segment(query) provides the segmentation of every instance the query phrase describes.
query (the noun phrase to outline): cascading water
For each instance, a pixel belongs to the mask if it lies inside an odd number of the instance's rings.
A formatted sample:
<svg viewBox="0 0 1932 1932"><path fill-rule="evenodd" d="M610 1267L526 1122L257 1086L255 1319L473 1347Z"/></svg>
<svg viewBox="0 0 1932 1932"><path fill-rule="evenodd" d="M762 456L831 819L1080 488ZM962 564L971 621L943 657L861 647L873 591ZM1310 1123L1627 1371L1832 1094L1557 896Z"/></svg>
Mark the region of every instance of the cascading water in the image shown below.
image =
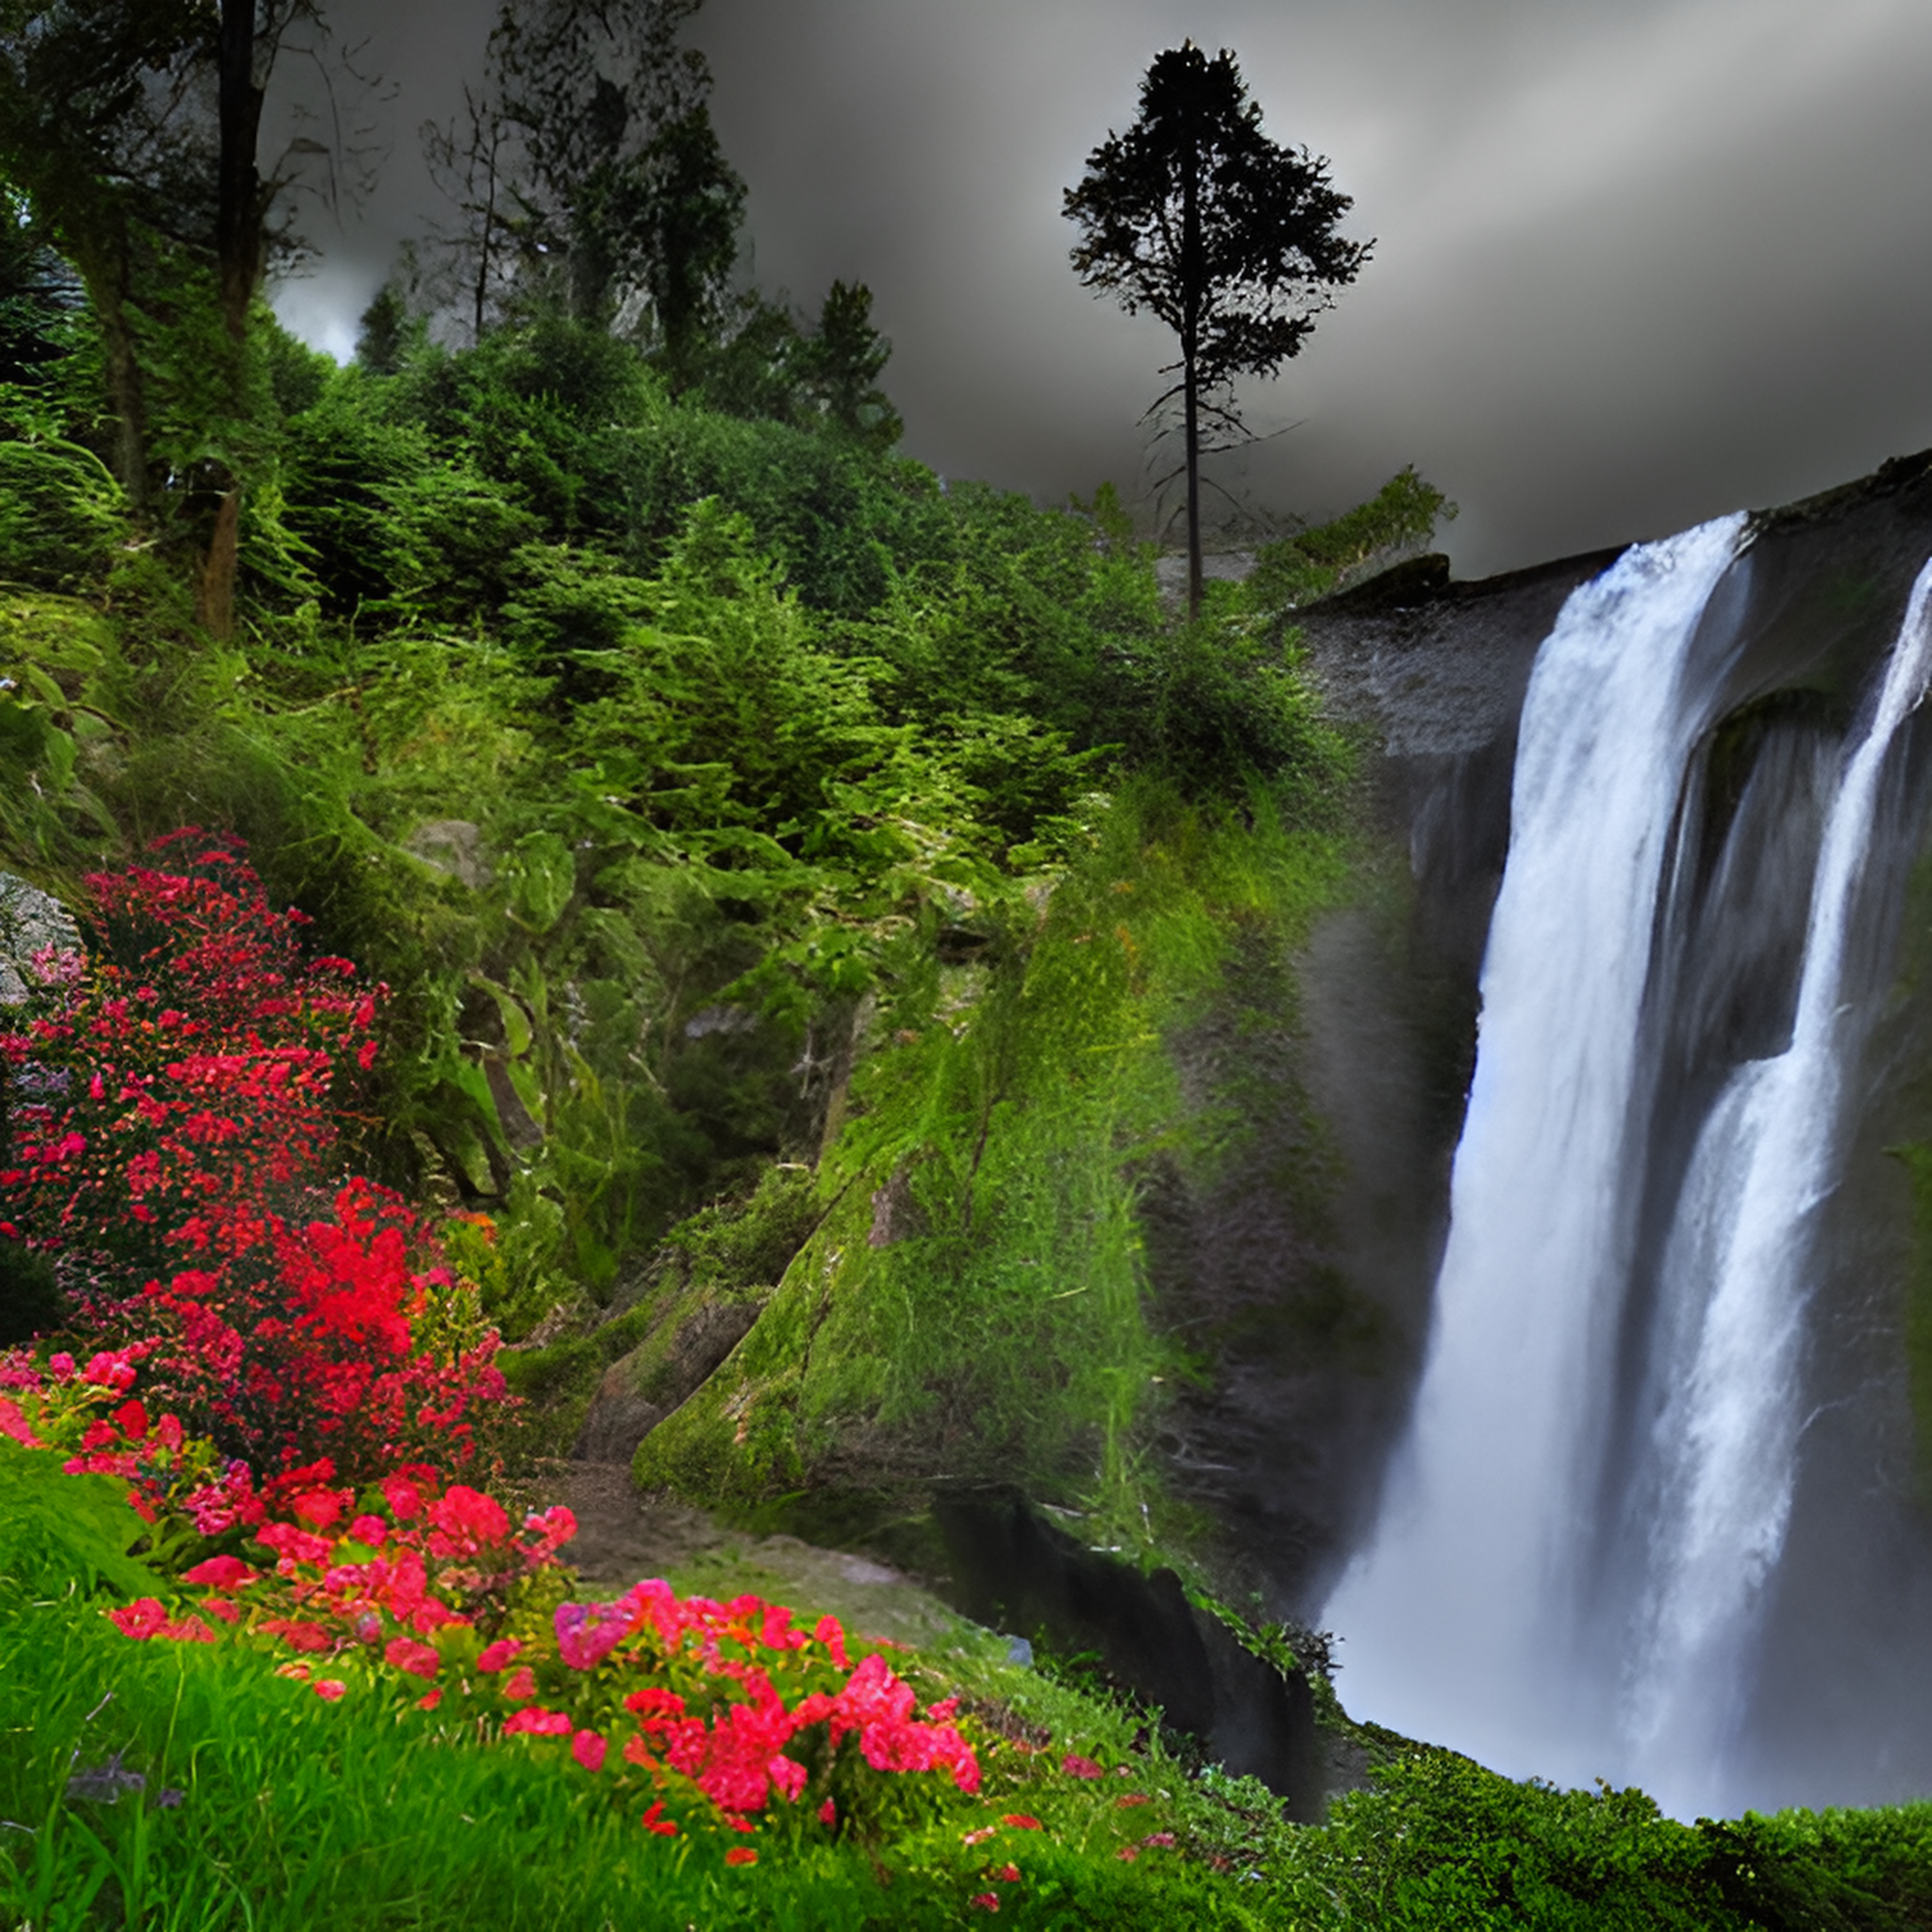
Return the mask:
<svg viewBox="0 0 1932 1932"><path fill-rule="evenodd" d="M1848 759L1826 820L1807 925L1805 957L1790 1044L1780 1056L1741 1065L1709 1114L1690 1168L1665 1261L1664 1292L1681 1345L1665 1363L1667 1399L1653 1438L1662 1496L1651 1531L1645 1589L1629 1652L1624 1727L1655 1796L1679 1807L1724 1801L1727 1748L1735 1732L1755 1607L1781 1551L1790 1512L1801 1406L1799 1371L1814 1211L1833 1189L1845 1067L1858 1028L1857 1009L1841 1003L1846 945L1887 755L1932 675L1932 563L1917 578L1867 733Z"/></svg>
<svg viewBox="0 0 1932 1932"><path fill-rule="evenodd" d="M1674 1809L1709 1809L1733 1800L1726 1762L1749 1679L1755 1616L1784 1540L1802 1412L1803 1327L1813 1211L1834 1186L1841 1071L1859 1029L1844 1008L1846 943L1888 755L1932 674L1932 564L1921 575L1864 734L1824 787L1828 791L1788 1046L1736 1068L1707 1107L1660 1254L1641 1255L1661 1018L1673 977L1660 961L1683 841L1686 779L1740 649L1723 587L1740 579L1741 516L1635 549L1571 598L1538 658L1520 723L1509 850L1484 963L1477 1061L1455 1169L1430 1346L1407 1441L1391 1468L1379 1521L1322 1613L1344 1640L1344 1694L1356 1712L1461 1748L1513 1774L1640 1780ZM1651 1337L1640 1404L1618 1376L1634 1322Z"/></svg>

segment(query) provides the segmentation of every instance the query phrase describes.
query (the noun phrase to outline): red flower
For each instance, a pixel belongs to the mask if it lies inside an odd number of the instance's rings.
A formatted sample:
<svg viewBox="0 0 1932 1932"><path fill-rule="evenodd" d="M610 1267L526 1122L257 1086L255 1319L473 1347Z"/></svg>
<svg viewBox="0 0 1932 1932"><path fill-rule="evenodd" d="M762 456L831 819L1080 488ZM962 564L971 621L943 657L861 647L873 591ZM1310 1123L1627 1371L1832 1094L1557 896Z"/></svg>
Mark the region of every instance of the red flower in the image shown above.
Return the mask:
<svg viewBox="0 0 1932 1932"><path fill-rule="evenodd" d="M429 1645L406 1638L397 1638L391 1641L384 1651L385 1660L393 1667L419 1677L429 1678L437 1674L441 1660L438 1653Z"/></svg>
<svg viewBox="0 0 1932 1932"><path fill-rule="evenodd" d="M534 1674L527 1665L517 1669L506 1681L503 1688L503 1695L507 1701L519 1702L534 1697L537 1693L537 1685Z"/></svg>
<svg viewBox="0 0 1932 1932"><path fill-rule="evenodd" d="M726 1850L724 1862L728 1866L748 1866L758 1863L758 1854L755 1849L747 1846L734 1846Z"/></svg>
<svg viewBox="0 0 1932 1932"><path fill-rule="evenodd" d="M516 1712L504 1724L505 1736L524 1734L545 1736L561 1736L569 1734L574 1726L567 1713L532 1707Z"/></svg>
<svg viewBox="0 0 1932 1932"><path fill-rule="evenodd" d="M233 1556L224 1555L207 1559L183 1573L183 1581L228 1592L258 1581L260 1574Z"/></svg>
<svg viewBox="0 0 1932 1932"><path fill-rule="evenodd" d="M647 1686L626 1695L624 1700L625 1707L642 1720L657 1715L681 1715L686 1709L685 1699L676 1693L656 1686Z"/></svg>
<svg viewBox="0 0 1932 1932"><path fill-rule="evenodd" d="M1022 1875L1016 1865L1008 1862L991 1874L994 1881L1000 1883L1018 1883Z"/></svg>
<svg viewBox="0 0 1932 1932"><path fill-rule="evenodd" d="M328 1702L338 1701L344 1694L346 1687L343 1681L333 1679L315 1679L309 1686L316 1695Z"/></svg>
<svg viewBox="0 0 1932 1932"><path fill-rule="evenodd" d="M667 1837L677 1835L679 1828L675 1823L663 1817L663 1805L661 1800L653 1803L641 1819L643 1828L655 1834Z"/></svg>
<svg viewBox="0 0 1932 1932"><path fill-rule="evenodd" d="M970 1902L972 1906L990 1911L997 1912L1000 1908L1000 1901L996 1894L987 1892L972 1896Z"/></svg>
<svg viewBox="0 0 1932 1932"><path fill-rule="evenodd" d="M597 1732L585 1729L576 1732L572 1744L573 1756L583 1768L594 1774L601 1771L605 1762L608 1747L607 1740Z"/></svg>
<svg viewBox="0 0 1932 1932"><path fill-rule="evenodd" d="M1039 1830L1042 1828L1038 1819L1024 1814L1006 1814L1001 1817L1001 1824L1009 1827L1030 1830Z"/></svg>
<svg viewBox="0 0 1932 1932"><path fill-rule="evenodd" d="M501 1639L487 1646L477 1657L475 1667L479 1674L491 1674L502 1671L509 1665L524 1648L521 1641L513 1639Z"/></svg>

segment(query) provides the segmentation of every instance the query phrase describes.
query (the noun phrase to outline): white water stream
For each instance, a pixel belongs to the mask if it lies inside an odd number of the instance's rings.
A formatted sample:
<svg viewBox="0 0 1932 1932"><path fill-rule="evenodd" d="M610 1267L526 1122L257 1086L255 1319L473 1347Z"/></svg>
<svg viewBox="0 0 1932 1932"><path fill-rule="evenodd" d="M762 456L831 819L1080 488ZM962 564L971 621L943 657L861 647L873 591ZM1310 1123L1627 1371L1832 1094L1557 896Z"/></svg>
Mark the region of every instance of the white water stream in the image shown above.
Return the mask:
<svg viewBox="0 0 1932 1932"><path fill-rule="evenodd" d="M1452 1182L1451 1225L1409 1436L1392 1465L1376 1530L1330 1597L1322 1620L1344 1638L1342 1693L1352 1712L1464 1750L1510 1774L1641 1782L1672 1808L1713 1810L1725 1801L1726 1753L1748 1680L1754 1609L1783 1545L1798 1435L1809 1215L1834 1184L1846 934L1889 749L1932 671L1932 564L1917 583L1870 725L1840 774L1814 878L1795 1024L1788 1051L1740 1068L1705 1121L1663 1261L1666 1398L1644 1444L1654 1509L1641 1542L1644 1571L1606 1616L1606 1469L1644 1160L1642 1027L1668 846L1687 768L1738 644L1706 609L1738 551L1745 523L1736 516L1633 551L1573 595L1538 657L1521 721L1509 850L1485 958L1477 1061Z"/></svg>
<svg viewBox="0 0 1932 1932"><path fill-rule="evenodd" d="M1622 1727L1647 1788L1671 1809L1727 1806L1728 1752L1742 1714L1755 1612L1784 1544L1802 1420L1802 1324L1810 1287L1813 1212L1835 1187L1844 1072L1860 1032L1856 1012L1842 1003L1846 945L1888 753L1897 731L1924 697L1932 669L1932 562L1915 582L1869 728L1846 762L1826 822L1812 891L1791 1041L1781 1055L1740 1066L1707 1120L1690 1167L1665 1258L1663 1293L1680 1348L1665 1367L1669 1395L1653 1435L1662 1502L1652 1525L1645 1588L1628 1649Z"/></svg>

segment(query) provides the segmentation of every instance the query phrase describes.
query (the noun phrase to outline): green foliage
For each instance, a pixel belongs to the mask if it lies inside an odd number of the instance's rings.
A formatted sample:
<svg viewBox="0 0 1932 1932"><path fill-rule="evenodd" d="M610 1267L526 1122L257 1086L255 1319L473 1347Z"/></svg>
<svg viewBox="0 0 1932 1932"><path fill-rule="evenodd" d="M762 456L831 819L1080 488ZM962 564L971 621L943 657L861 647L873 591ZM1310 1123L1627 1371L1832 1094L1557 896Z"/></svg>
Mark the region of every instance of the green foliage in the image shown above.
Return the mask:
<svg viewBox="0 0 1932 1932"><path fill-rule="evenodd" d="M146 1533L147 1525L125 1501L125 1485L105 1475L64 1475L60 1452L26 1447L0 1430L0 1629L17 1604L89 1593L103 1586L123 1596L153 1594L162 1582L149 1568L127 1553Z"/></svg>
<svg viewBox="0 0 1932 1932"><path fill-rule="evenodd" d="M65 590L104 575L112 548L125 532L125 504L121 490L103 463L86 447L58 439L0 441L0 575L10 582Z"/></svg>
<svg viewBox="0 0 1932 1932"><path fill-rule="evenodd" d="M1340 1799L1326 1829L1298 1833L1280 1901L1314 1925L1524 1927L1682 1928L1682 1932L1813 1927L1843 1932L1899 1932L1921 1924L1932 1898L1932 1807L1922 1806L1867 1812L1785 1813L1685 1825L1662 1817L1653 1801L1637 1790L1560 1790L1536 1781L1515 1784L1453 1753L1411 1745L1378 1732L1383 1761L1371 1790Z"/></svg>
<svg viewBox="0 0 1932 1932"><path fill-rule="evenodd" d="M1240 601L1245 611L1269 620L1321 597L1376 568L1424 548L1432 540L1437 523L1455 519L1457 508L1409 466L1398 473L1372 499L1326 524L1309 528L1260 549L1254 571L1241 586Z"/></svg>
<svg viewBox="0 0 1932 1932"><path fill-rule="evenodd" d="M723 1374L646 1439L636 1468L639 1482L750 1502L808 1483L1000 1478L1024 1468L1031 1483L1095 1509L1102 1530L1141 1543L1153 1494L1140 1458L1162 1380L1186 1367L1149 1303L1140 1215L1144 1183L1165 1166L1204 1173L1220 1156L1228 1124L1183 1098L1168 1043L1216 991L1240 934L1288 947L1343 876L1336 847L1284 828L1261 794L1250 799L1251 830L1228 813L1189 806L1172 788L1147 784L1094 812L1053 887L958 910L944 936L928 927L891 957L842 1130L821 1166L825 1217Z"/></svg>

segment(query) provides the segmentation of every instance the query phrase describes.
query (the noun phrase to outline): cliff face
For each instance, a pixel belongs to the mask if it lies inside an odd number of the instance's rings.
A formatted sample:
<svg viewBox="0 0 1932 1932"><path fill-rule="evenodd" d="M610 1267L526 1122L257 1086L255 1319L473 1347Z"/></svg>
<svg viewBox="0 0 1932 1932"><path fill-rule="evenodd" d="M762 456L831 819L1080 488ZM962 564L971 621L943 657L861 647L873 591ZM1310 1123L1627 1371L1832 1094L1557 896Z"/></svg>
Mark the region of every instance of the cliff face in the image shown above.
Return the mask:
<svg viewBox="0 0 1932 1932"><path fill-rule="evenodd" d="M1388 1455L1400 1435L1426 1339L1433 1278L1446 1227L1449 1174L1474 1060L1482 951L1508 843L1517 721L1537 652L1571 591L1620 554L1613 549L1472 584L1450 582L1442 558L1424 558L1301 614L1307 665L1335 710L1364 734L1372 823L1385 857L1349 907L1326 916L1293 966L1293 1012L1272 1042L1279 1104L1211 1194L1168 1203L1149 1246L1164 1296L1210 1341L1215 1377L1177 1405L1173 1476L1233 1533L1258 1585L1280 1607L1307 1616L1372 1517ZM1918 986L1927 948L1909 890L1932 791L1932 728L1916 725L1874 869L1886 881L1860 940L1868 992L1884 1009L1868 1048L1846 1182L1830 1208L1813 1353L1818 1399L1836 1407L1817 1425L1793 1523L1792 1550L1846 1553L1846 1539L1924 1541L1903 1521L1926 1421L1911 1415L1913 1376L1932 1391L1932 1362L1914 1372L1906 1338L1916 1256L1907 1166L1887 1151L1932 1141L1932 1023ZM1857 484L1754 518L1751 542L1710 611L1740 639L1735 667L1678 806L1681 824L1725 826L1755 771L1765 780L1821 732L1841 738L1894 635L1907 587L1932 547L1932 456L1899 459ZM1718 1069L1777 1048L1805 918L1802 888L1744 909L1700 911L1699 988L1670 1039L1659 1118L1693 1119ZM1792 1566L1780 1591L1802 1606L1830 1566ZM1322 1158L1319 1190L1284 1185L1284 1174L1312 1149ZM1213 1044L1183 1046L1211 1086Z"/></svg>
<svg viewBox="0 0 1932 1932"><path fill-rule="evenodd" d="M1150 1190L1145 1210L1150 1265L1164 1321L1184 1326L1212 1366L1208 1381L1175 1399L1164 1448L1167 1479L1220 1525L1224 1561L1278 1613L1309 1619L1371 1514L1418 1374L1447 1211L1449 1172L1473 1059L1481 953L1507 845L1515 724L1537 650L1570 591L1618 554L1611 550L1470 585L1449 582L1443 558L1423 558L1302 614L1307 665L1331 709L1364 737L1374 856L1346 905L1324 915L1296 958L1245 960L1223 1013L1176 1044L1192 1091L1206 1106L1253 1092L1241 1148L1208 1185Z"/></svg>

